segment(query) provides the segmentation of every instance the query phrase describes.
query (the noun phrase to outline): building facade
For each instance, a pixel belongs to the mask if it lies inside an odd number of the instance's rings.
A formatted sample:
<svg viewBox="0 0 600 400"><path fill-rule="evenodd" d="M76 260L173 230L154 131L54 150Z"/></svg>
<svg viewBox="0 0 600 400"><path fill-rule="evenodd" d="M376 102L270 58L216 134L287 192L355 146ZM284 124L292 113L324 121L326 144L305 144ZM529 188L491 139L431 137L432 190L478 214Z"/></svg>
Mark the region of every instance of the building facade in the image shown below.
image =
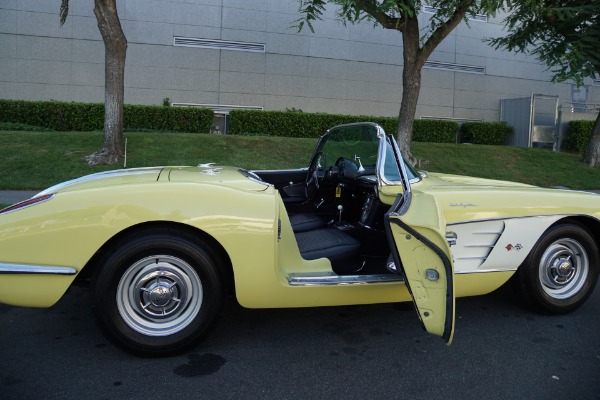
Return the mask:
<svg viewBox="0 0 600 400"><path fill-rule="evenodd" d="M304 111L361 115L394 116L398 114L401 98L402 49L400 33L383 29L368 22L345 26L336 20L333 10L327 13L325 20L314 24L315 32L305 29L300 33L293 26L299 17L296 0L117 0L120 18L128 43L125 85L125 103L161 105L166 98L173 103L197 104L225 108L245 107L269 110L299 109ZM93 12L94 0L72 0L66 23L61 28L58 13L61 0L0 0L0 98L9 99L103 102L104 96L104 48ZM575 102L581 105L600 103L600 80L586 80L584 88L576 88L570 83L553 84L544 66L524 55L495 50L481 40L502 34L502 17L475 16L468 25L463 22L434 52L424 70L416 118L448 118L462 120L499 121L501 100L528 97L533 93L557 97L563 107ZM424 27L430 11L425 8L420 17Z"/></svg>

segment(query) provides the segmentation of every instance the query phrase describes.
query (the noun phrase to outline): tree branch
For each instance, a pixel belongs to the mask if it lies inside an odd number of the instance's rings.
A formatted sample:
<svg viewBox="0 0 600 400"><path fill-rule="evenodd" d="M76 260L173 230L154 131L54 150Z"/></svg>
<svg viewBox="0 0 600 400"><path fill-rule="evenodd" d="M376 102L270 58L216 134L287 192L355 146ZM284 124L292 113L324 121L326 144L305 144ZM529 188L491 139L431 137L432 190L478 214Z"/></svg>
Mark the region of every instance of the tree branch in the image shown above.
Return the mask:
<svg viewBox="0 0 600 400"><path fill-rule="evenodd" d="M433 51L448 35L464 18L467 12L475 2L475 0L466 0L461 6L457 8L449 19L438 27L426 41L420 51L420 57L423 64L429 57Z"/></svg>
<svg viewBox="0 0 600 400"><path fill-rule="evenodd" d="M68 15L69 9L69 0L62 0L61 3L59 14L60 18L60 25L63 26L65 22Z"/></svg>
<svg viewBox="0 0 600 400"><path fill-rule="evenodd" d="M392 17L387 14L381 10L377 4L372 0L356 0L355 5L356 9L364 12L371 16L384 28L389 29L397 30L402 32L403 26L405 22L405 18L403 17L398 18Z"/></svg>

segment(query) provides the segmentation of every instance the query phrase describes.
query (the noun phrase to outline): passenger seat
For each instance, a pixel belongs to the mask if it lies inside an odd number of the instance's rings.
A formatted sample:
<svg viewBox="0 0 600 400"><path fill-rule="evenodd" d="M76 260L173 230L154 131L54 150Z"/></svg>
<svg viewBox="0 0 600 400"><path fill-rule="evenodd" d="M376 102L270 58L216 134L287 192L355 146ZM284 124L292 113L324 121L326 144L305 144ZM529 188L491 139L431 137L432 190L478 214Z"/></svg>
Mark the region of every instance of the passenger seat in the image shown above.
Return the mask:
<svg viewBox="0 0 600 400"><path fill-rule="evenodd" d="M307 260L312 260L320 258L326 258L330 260L333 270L337 273L346 273L354 271L360 254L360 242L349 234L334 227L327 228L295 233L296 240L302 257Z"/></svg>
<svg viewBox="0 0 600 400"><path fill-rule="evenodd" d="M290 214L289 217L292 228L295 233L301 232L305 232L326 227L325 226L325 222L318 216L314 214L306 213L300 213L296 214Z"/></svg>

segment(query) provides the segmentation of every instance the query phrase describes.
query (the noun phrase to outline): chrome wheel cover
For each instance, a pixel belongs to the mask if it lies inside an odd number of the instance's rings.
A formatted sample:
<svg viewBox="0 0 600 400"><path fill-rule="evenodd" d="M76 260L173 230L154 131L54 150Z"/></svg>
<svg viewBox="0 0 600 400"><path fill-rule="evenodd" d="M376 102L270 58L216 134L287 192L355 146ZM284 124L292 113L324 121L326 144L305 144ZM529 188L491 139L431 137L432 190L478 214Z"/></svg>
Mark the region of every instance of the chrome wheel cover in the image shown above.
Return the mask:
<svg viewBox="0 0 600 400"><path fill-rule="evenodd" d="M167 255L158 255L141 259L129 267L123 275L117 287L116 298L118 311L127 325L139 333L149 336L166 336L179 332L190 324L198 314L201 308L203 300L203 290L201 281L195 270L186 262L178 258Z"/></svg>
<svg viewBox="0 0 600 400"><path fill-rule="evenodd" d="M545 251L540 260L539 269L539 278L544 292L551 297L560 300L569 298L579 293L585 283L589 273L589 259L585 248L577 241L571 238L562 238L552 243Z"/></svg>

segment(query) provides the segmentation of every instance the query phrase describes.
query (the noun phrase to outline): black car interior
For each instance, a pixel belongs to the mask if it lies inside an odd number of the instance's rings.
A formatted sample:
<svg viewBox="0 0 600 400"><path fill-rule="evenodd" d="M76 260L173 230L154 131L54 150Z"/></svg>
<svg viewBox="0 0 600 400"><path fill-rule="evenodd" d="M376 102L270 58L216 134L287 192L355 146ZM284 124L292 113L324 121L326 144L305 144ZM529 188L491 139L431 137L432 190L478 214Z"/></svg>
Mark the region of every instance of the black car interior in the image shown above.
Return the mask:
<svg viewBox="0 0 600 400"><path fill-rule="evenodd" d="M330 168L313 168L297 170L265 171L253 171L260 179L273 185L279 190L287 210L300 252L303 258L310 260L324 257L330 259L334 271L339 275L372 274L388 273L386 265L390 251L383 225L384 214L390 208L378 200L374 166L368 166L360 171L356 161L340 157Z"/></svg>

